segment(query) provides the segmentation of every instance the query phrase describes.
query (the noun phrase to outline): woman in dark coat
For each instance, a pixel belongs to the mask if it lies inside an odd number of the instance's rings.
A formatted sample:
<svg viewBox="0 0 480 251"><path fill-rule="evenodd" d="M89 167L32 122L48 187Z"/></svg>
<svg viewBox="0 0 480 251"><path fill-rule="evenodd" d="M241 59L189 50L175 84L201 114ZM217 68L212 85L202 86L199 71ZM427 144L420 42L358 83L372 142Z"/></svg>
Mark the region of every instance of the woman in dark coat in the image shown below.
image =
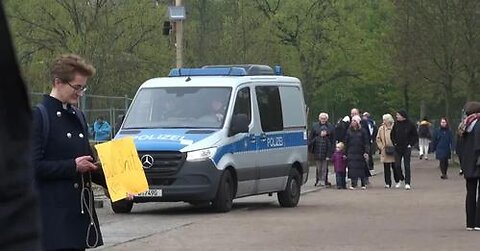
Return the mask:
<svg viewBox="0 0 480 251"><path fill-rule="evenodd" d="M475 230L480 231L480 196L476 197L480 194L480 102L467 102L464 107L464 110L467 116L463 121L459 127L459 134L461 138L460 142L461 156L460 154L461 161L461 165L466 183L466 229L469 231Z"/></svg>
<svg viewBox="0 0 480 251"><path fill-rule="evenodd" d="M362 189L366 189L366 179L368 171L368 168L366 164L366 158L368 158L369 146L368 138L365 131L361 127L360 123L361 119L359 116L353 116L351 124L346 134L345 140L347 160L348 166L348 176L351 180L351 186L348 188L352 190L357 187L358 179L360 179Z"/></svg>
<svg viewBox="0 0 480 251"><path fill-rule="evenodd" d="M33 161L35 170L35 179L40 201L40 209L42 220L42 234L43 250L83 250L87 248L97 247L103 244L98 221L93 202L92 181L98 184L105 185L105 181L101 172L94 163L93 154L89 145L86 122L82 113L75 106L79 97L83 95L86 88L87 79L93 75L94 68L77 55L64 55L57 57L51 67L52 83L52 90L50 95L45 95L41 105L34 110Z"/></svg>
<svg viewBox="0 0 480 251"><path fill-rule="evenodd" d="M450 130L447 118L440 118L440 128L435 131L433 139L433 151L435 152L436 158L439 162L440 167L441 171L441 179L447 179L448 162L451 157L453 138L452 134Z"/></svg>

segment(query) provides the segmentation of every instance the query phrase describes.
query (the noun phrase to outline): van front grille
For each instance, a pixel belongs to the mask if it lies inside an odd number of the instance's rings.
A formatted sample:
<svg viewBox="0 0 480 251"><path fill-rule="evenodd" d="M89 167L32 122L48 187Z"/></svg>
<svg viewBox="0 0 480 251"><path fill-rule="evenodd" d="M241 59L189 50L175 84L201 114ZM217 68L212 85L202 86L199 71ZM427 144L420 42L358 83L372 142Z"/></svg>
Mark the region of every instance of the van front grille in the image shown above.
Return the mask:
<svg viewBox="0 0 480 251"><path fill-rule="evenodd" d="M139 152L139 156L146 174L147 179L161 179L169 177L177 173L185 161L187 155L178 151L158 151L156 152Z"/></svg>

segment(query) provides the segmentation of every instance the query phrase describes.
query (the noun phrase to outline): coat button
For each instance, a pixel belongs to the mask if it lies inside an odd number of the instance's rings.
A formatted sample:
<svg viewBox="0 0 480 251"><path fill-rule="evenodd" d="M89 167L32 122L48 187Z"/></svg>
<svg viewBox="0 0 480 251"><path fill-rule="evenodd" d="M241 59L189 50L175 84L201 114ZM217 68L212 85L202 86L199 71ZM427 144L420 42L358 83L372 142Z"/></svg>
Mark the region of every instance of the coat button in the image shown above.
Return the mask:
<svg viewBox="0 0 480 251"><path fill-rule="evenodd" d="M62 115L63 114L59 111L57 111L56 114L57 117L61 117Z"/></svg>
<svg viewBox="0 0 480 251"><path fill-rule="evenodd" d="M72 112L75 116L76 112L75 111Z"/></svg>
<svg viewBox="0 0 480 251"><path fill-rule="evenodd" d="M74 187L76 190L79 186L79 184L78 183L74 183Z"/></svg>
<svg viewBox="0 0 480 251"><path fill-rule="evenodd" d="M68 133L66 134L67 138L71 138L72 136L72 134L70 133Z"/></svg>
<svg viewBox="0 0 480 251"><path fill-rule="evenodd" d="M79 136L80 138L84 138L84 137L83 133L80 133Z"/></svg>

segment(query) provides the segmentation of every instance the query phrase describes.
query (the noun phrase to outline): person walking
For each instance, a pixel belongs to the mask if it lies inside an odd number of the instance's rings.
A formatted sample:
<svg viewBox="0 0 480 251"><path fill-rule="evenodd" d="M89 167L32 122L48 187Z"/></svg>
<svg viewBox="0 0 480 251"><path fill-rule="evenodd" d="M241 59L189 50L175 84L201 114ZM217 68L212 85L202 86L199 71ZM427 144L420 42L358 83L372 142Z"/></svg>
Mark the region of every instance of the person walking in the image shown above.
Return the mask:
<svg viewBox="0 0 480 251"><path fill-rule="evenodd" d="M440 119L440 128L434 132L432 149L435 153L436 159L439 160L439 164L441 171L441 179L448 179L447 173L448 169L449 160L451 157L452 146L453 142L453 137L449 125L447 118L444 117Z"/></svg>
<svg viewBox="0 0 480 251"><path fill-rule="evenodd" d="M395 149L392 141L390 136L393 128L394 120L392 114L385 114L382 116L383 124L379 127L376 139L377 146L380 151L380 159L384 166L384 172L385 188L392 188L392 182L391 177L393 173L395 183L399 183L400 181L394 165L395 165Z"/></svg>
<svg viewBox="0 0 480 251"><path fill-rule="evenodd" d="M332 185L328 182L328 159L330 159L333 152L333 147L335 142L334 127L327 122L329 118L327 113L323 112L319 114L319 122L314 125L311 131L308 143L315 160L316 164L316 179L315 186L328 186Z"/></svg>
<svg viewBox="0 0 480 251"><path fill-rule="evenodd" d="M367 187L366 180L368 171L367 162L369 149L368 138L365 131L362 128L360 124L362 119L357 115L352 117L351 125L346 135L346 150L348 170L348 176L351 180L351 185L348 189L354 190L357 186L359 178L361 182L361 188L365 190Z"/></svg>
<svg viewBox="0 0 480 251"><path fill-rule="evenodd" d="M402 110L398 110L396 114L396 121L392 129L391 136L391 140L395 147L395 168L398 175L400 181L405 181L405 189L410 191L411 187L411 174L410 163L412 147L418 142L418 136L416 126L409 120L406 112ZM402 164L402 159L404 164L405 176L403 176L401 164ZM400 189L401 185L401 182L398 182L395 187Z"/></svg>
<svg viewBox="0 0 480 251"><path fill-rule="evenodd" d="M419 158L421 159L424 157L425 160L428 160L428 156L430 143L432 138L431 131L431 124L425 116L422 121L419 124L418 130L419 144Z"/></svg>
<svg viewBox="0 0 480 251"><path fill-rule="evenodd" d="M459 127L460 144L461 152L461 166L466 183L466 201L465 205L466 217L466 230L470 231L475 230L480 231L480 102L471 101L466 103L464 106L464 110L467 116L462 122Z"/></svg>
<svg viewBox="0 0 480 251"><path fill-rule="evenodd" d="M69 54L56 57L50 69L52 89L50 95L45 95L41 104L34 110L33 159L36 184L39 196L42 225L43 250L82 250L89 248L101 246L103 243L98 221L93 202L92 181L105 187L105 180L103 174L94 162L93 154L88 141L86 121L82 112L74 107L87 88L86 82L95 72L95 68L78 55Z"/></svg>
<svg viewBox="0 0 480 251"><path fill-rule="evenodd" d="M347 156L345 155L344 148L344 143L340 142L336 144L336 149L332 156L332 162L334 167L336 178L336 185L337 189L346 189L346 174L347 160L346 162Z"/></svg>

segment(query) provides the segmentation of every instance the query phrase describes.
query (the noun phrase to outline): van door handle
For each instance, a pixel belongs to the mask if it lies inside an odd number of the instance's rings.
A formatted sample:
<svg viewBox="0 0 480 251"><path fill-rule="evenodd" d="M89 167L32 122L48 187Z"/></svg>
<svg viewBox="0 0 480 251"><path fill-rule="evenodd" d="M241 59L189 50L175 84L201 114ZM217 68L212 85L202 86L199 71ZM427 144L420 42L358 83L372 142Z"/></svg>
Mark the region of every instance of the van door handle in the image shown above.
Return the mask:
<svg viewBox="0 0 480 251"><path fill-rule="evenodd" d="M251 143L255 143L256 141L255 134L250 134L249 137L250 137L250 141Z"/></svg>
<svg viewBox="0 0 480 251"><path fill-rule="evenodd" d="M262 142L265 142L267 139L267 135L265 133L261 133L260 136Z"/></svg>

